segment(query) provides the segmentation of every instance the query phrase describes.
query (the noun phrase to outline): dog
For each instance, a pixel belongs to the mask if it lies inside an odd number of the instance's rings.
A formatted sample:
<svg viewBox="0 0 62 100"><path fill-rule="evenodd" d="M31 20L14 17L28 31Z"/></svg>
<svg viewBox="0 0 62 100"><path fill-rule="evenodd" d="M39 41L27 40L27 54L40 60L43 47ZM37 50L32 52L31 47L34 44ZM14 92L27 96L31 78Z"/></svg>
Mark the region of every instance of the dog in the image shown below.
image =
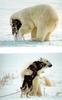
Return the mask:
<svg viewBox="0 0 62 100"><path fill-rule="evenodd" d="M12 33L14 36L16 38L18 34L18 31L22 24L18 19L12 19L12 26L11 24L12 28Z"/></svg>
<svg viewBox="0 0 62 100"><path fill-rule="evenodd" d="M23 73L24 74L24 78L21 88L20 86L21 92L21 96L41 96L42 95L39 84L39 74L38 74L40 70L42 74L43 69L52 67L52 64L47 60L43 58L39 59L41 60L35 61L26 68L28 69L25 69ZM46 77L45 80L46 84L50 85L49 80L48 81Z"/></svg>

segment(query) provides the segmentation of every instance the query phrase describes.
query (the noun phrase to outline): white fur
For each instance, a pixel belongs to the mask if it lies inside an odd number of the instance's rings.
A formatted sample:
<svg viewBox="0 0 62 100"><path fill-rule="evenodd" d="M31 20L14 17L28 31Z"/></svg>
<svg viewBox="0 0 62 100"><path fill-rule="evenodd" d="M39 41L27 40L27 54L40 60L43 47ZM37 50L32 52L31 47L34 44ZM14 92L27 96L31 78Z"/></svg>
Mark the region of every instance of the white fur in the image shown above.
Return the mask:
<svg viewBox="0 0 62 100"><path fill-rule="evenodd" d="M32 81L32 90L30 91L30 88L27 87L27 89L22 91L21 95L23 96L23 93L25 96L28 96L29 95L29 96L42 96L43 94L41 90L40 83L39 79L41 78L42 79L42 77L46 86L51 86L51 83L50 80L43 75L43 69L47 68L49 64L51 63L47 60L43 58L40 58L39 61L46 63L46 65L45 68L40 69L37 73L36 77L33 79L33 81ZM32 71L30 69L27 68L22 73L24 77L24 75L31 75L32 74ZM32 65L34 65L33 62ZM41 74L41 77L40 77ZM34 66L33 66L34 67Z"/></svg>
<svg viewBox="0 0 62 100"><path fill-rule="evenodd" d="M20 20L22 24L21 28L20 28L18 33L20 34L17 36L23 37L25 33L26 34L30 32L31 32L31 36L32 40L41 40L42 41L49 40L51 34L55 28L57 24L58 20L58 17L55 11L51 6L47 5L43 4L45 5L40 5L32 7L27 8L15 13L12 15L10 20L15 19L19 19Z"/></svg>

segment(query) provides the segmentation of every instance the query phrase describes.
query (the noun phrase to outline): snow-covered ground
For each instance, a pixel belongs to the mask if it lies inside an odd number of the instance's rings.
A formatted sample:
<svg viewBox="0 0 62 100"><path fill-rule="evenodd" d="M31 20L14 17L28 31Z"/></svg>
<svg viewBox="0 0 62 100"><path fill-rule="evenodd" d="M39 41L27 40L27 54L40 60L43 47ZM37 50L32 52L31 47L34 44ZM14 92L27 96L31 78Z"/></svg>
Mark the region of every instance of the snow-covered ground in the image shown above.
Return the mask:
<svg viewBox="0 0 62 100"><path fill-rule="evenodd" d="M27 1L23 0L0 0L0 46L34 46L49 45L53 45L62 46L62 1L60 0L25 0ZM59 18L59 22L57 27L53 33L52 32L51 41L49 42L39 42L25 41L19 41L15 42L11 32L10 21L10 16L15 12L21 9L25 8L29 6L37 5L38 4L43 4L41 3L49 4L53 6L56 10L58 14ZM25 39L29 39L31 38L26 36L27 38Z"/></svg>
<svg viewBox="0 0 62 100"><path fill-rule="evenodd" d="M39 53L35 54L31 53L27 54L27 53L22 54L23 53L19 54L0 54L0 100L6 100L6 99L10 100L29 99L34 99L34 98L38 100L39 99L45 99L43 100L48 99L46 100L50 99L53 100L51 99L56 100L54 99L59 100L57 99L61 100L62 98L62 67L61 69L62 63L62 54L60 53L50 53L52 54L48 53L43 53L45 54ZM45 75L49 80L50 78L51 83L51 87L45 86L43 81L40 78L40 84L43 95L42 97L38 97L22 98L20 96L21 93L20 88L21 84L22 86L22 81L21 74L22 70L26 68L24 67L28 67L25 65L29 65L30 63L31 62L39 59L41 57L45 58L49 59L49 60L52 64L53 65L50 69L46 69L45 72L44 76ZM5 97L2 97L3 96Z"/></svg>

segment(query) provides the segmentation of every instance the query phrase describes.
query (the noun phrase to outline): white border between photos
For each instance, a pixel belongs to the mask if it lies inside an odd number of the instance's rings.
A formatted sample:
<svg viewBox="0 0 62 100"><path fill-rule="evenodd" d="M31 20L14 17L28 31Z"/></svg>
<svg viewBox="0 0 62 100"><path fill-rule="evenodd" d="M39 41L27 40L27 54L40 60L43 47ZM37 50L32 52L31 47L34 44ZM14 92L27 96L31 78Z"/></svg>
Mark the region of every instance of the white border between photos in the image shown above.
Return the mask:
<svg viewBox="0 0 62 100"><path fill-rule="evenodd" d="M11 53L18 53L16 54L21 53L62 53L62 47L50 46L45 46L47 47L40 46L42 47L0 47L0 53L8 53L6 54Z"/></svg>

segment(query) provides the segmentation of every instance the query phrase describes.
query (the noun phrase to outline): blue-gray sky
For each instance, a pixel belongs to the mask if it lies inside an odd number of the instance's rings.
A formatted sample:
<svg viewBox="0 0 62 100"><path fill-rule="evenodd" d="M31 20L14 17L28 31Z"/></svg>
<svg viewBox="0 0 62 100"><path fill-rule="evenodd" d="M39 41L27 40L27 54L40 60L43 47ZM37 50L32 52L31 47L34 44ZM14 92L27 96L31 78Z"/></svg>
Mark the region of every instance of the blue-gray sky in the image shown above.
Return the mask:
<svg viewBox="0 0 62 100"><path fill-rule="evenodd" d="M26 53L28 54L24 53L26 54L0 54L0 73L4 72L8 73L6 72L10 72L11 74L11 72L20 71L23 69L24 69L24 67L28 64L30 64L30 62L34 61L40 58L41 57L48 59L52 64L53 65L50 71L51 71L51 74L54 74L56 78L57 78L57 77L61 79L62 73L62 53Z"/></svg>

